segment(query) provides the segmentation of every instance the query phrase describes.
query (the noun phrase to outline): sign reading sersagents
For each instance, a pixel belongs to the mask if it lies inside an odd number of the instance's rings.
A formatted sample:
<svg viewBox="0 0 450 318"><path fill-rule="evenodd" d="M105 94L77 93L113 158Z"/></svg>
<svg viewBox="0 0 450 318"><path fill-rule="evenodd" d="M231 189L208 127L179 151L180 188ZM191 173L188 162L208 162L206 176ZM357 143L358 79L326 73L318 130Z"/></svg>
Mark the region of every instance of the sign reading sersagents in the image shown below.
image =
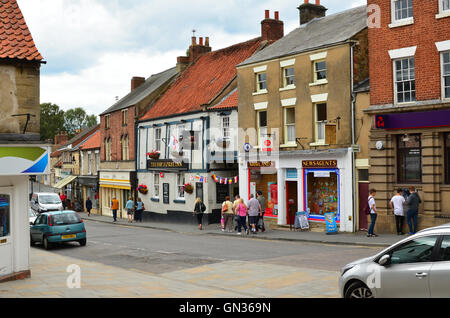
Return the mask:
<svg viewBox="0 0 450 318"><path fill-rule="evenodd" d="M337 160L304 160L302 163L303 168L337 168L338 164Z"/></svg>

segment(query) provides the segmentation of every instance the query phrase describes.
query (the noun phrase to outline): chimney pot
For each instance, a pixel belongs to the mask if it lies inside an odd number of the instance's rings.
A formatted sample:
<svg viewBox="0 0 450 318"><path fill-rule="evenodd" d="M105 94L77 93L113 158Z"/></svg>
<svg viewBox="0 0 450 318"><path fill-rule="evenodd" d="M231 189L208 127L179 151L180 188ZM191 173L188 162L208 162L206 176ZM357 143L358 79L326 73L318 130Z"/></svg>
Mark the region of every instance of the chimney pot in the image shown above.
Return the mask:
<svg viewBox="0 0 450 318"><path fill-rule="evenodd" d="M270 14L269 10L266 10L266 17L261 23L261 37L263 41L276 41L284 36L284 25L283 21L278 20L279 16L279 14L277 10L275 13L275 19L270 19Z"/></svg>
<svg viewBox="0 0 450 318"><path fill-rule="evenodd" d="M209 37L205 37L205 46L209 47Z"/></svg>
<svg viewBox="0 0 450 318"><path fill-rule="evenodd" d="M203 46L203 37L200 37L199 40L199 45L202 46Z"/></svg>
<svg viewBox="0 0 450 318"><path fill-rule="evenodd" d="M192 38L192 46L196 46L197 42L196 44L196 38L194 35Z"/></svg>
<svg viewBox="0 0 450 318"><path fill-rule="evenodd" d="M316 18L321 18L326 16L326 12L328 9L324 7L324 6L320 4L320 0L315 0L315 4L309 3L309 0L305 0L303 4L298 7L300 15L300 25L306 24L307 23Z"/></svg>
<svg viewBox="0 0 450 318"><path fill-rule="evenodd" d="M279 12L277 11L275 11L275 20L279 20Z"/></svg>
<svg viewBox="0 0 450 318"><path fill-rule="evenodd" d="M270 17L270 11L269 10L265 10L265 19L269 19Z"/></svg>
<svg viewBox="0 0 450 318"><path fill-rule="evenodd" d="M316 5L320 5L320 0L316 0L315 3Z"/></svg>

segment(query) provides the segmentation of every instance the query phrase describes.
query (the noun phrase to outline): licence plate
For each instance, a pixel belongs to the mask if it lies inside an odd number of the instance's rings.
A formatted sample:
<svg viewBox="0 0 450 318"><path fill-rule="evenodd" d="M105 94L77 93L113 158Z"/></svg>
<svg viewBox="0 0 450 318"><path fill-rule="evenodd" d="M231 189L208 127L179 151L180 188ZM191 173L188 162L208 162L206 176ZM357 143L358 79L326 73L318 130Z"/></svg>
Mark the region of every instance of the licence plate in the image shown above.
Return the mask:
<svg viewBox="0 0 450 318"><path fill-rule="evenodd" d="M76 235L74 234L72 235L62 235L62 239L64 240L67 239L71 239L76 238Z"/></svg>

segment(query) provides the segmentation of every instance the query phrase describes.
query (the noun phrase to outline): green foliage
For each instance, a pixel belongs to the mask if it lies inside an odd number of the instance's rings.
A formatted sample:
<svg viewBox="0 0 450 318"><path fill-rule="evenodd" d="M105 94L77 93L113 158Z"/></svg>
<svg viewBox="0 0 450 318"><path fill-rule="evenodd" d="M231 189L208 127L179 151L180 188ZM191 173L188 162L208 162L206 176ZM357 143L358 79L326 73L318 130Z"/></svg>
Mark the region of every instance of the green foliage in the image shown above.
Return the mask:
<svg viewBox="0 0 450 318"><path fill-rule="evenodd" d="M67 132L69 139L70 139L76 135L77 131L92 127L98 124L97 116L93 115L87 115L84 109L79 107L65 111L61 110L58 105L47 103L41 105L41 140L53 139L61 131Z"/></svg>

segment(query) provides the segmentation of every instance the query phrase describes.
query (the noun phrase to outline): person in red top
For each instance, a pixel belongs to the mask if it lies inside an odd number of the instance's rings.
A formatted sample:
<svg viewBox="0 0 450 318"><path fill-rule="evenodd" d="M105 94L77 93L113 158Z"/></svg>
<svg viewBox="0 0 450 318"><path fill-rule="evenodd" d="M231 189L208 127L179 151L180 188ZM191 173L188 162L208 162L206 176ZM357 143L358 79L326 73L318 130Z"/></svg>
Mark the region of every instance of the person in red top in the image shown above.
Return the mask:
<svg viewBox="0 0 450 318"><path fill-rule="evenodd" d="M63 205L63 208L66 209L66 205L67 195L66 197L65 193L61 192L60 197L61 200Z"/></svg>

